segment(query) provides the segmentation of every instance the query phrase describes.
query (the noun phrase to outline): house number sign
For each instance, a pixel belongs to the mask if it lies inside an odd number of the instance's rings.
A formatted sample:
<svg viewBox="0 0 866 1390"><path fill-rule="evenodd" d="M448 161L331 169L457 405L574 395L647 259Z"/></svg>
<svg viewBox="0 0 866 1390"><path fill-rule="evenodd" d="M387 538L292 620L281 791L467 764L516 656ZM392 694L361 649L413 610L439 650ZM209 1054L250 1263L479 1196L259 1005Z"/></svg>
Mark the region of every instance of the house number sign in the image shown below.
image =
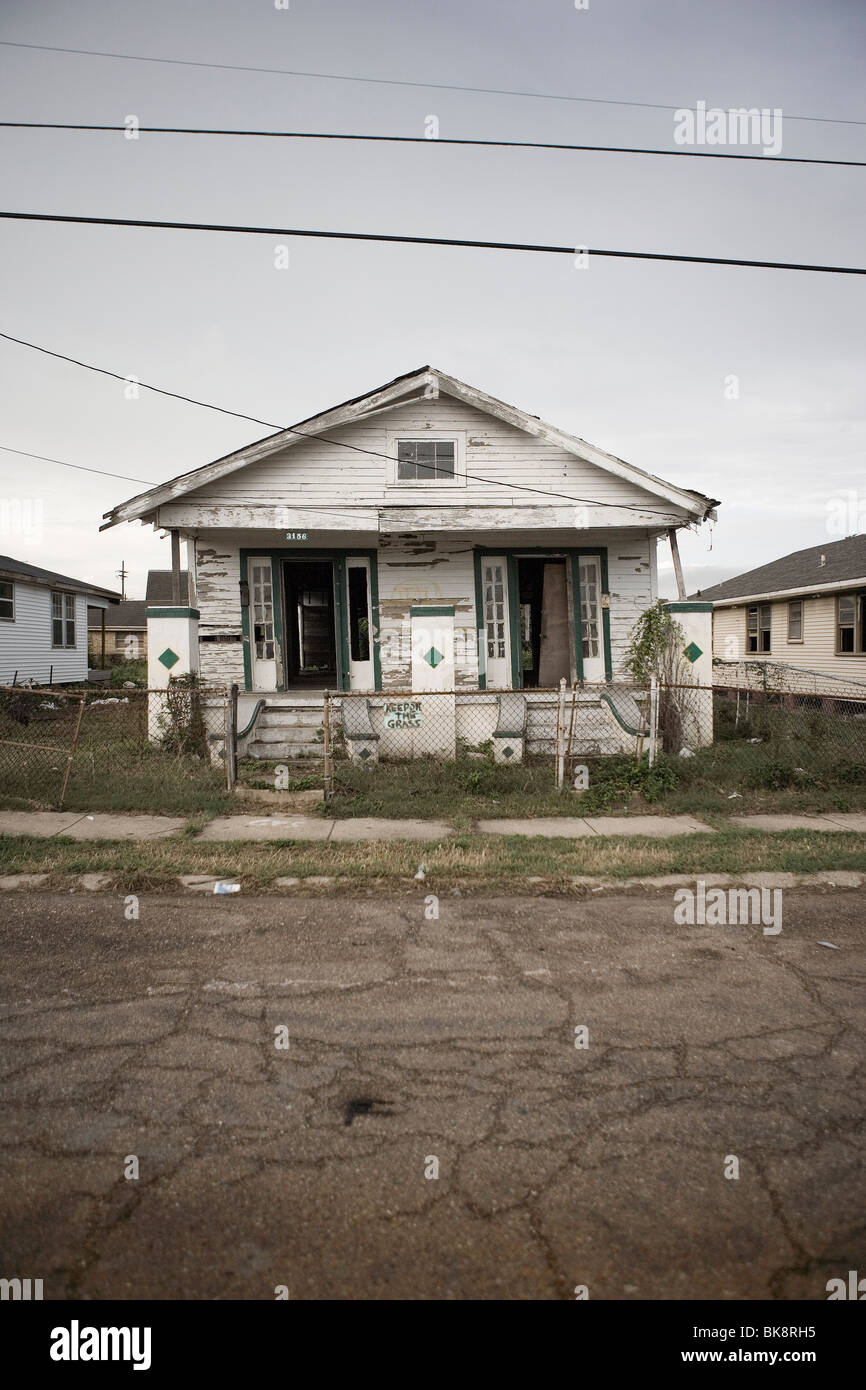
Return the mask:
<svg viewBox="0 0 866 1390"><path fill-rule="evenodd" d="M384 727L390 729L420 728L422 724L422 712L420 702L416 701L400 701L396 702L386 702L384 708Z"/></svg>
<svg viewBox="0 0 866 1390"><path fill-rule="evenodd" d="M306 542L308 539L308 531L287 531L285 534L285 539L290 542Z"/></svg>

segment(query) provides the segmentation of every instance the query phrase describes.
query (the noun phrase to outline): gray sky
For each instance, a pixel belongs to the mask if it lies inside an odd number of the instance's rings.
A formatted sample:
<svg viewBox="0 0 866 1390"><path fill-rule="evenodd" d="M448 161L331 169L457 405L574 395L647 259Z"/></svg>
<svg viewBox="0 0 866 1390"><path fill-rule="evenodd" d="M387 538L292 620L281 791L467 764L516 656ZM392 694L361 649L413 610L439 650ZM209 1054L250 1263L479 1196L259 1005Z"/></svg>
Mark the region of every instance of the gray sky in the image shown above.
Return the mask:
<svg viewBox="0 0 866 1390"><path fill-rule="evenodd" d="M0 329L85 361L286 425L428 361L639 466L723 500L714 534L680 535L690 590L797 549L864 528L864 282L856 277L596 259L580 272L569 258L486 251L294 240L288 271L274 269L274 238L0 222ZM595 0L582 12L569 0L442 0L430 3L293 0L287 12L267 0L77 0L2 0L0 39L194 60L663 103L662 110L175 66L0 47L0 119L202 125L424 135L425 117L438 116L440 135L674 147L674 108L693 105L782 108L784 155L866 158L866 126L793 119L797 115L865 122L866 7L857 0L727 0ZM595 154L141 135L0 131L4 209L374 231L852 265L863 264L864 170L801 166ZM261 428L147 394L127 401L121 385L0 340L0 443L156 483L261 436ZM136 524L97 534L102 513L141 487L0 453L3 497L30 504L31 530L17 529L12 507L0 550L111 587L122 558L131 572L129 595L142 596L146 568L169 563L167 542ZM663 592L673 592L668 553L660 551ZM725 397L727 377L738 377L739 398Z"/></svg>

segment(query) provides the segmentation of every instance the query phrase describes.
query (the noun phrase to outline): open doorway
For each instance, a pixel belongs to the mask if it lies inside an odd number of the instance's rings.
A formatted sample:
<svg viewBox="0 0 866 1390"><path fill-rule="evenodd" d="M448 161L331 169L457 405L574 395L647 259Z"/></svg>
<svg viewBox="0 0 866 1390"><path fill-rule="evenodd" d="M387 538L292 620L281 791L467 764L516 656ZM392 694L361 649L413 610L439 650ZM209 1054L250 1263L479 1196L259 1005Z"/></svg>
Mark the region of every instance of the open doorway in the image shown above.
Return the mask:
<svg viewBox="0 0 866 1390"><path fill-rule="evenodd" d="M309 686L322 688L336 684L337 669L336 652L333 561L329 560L287 560L284 565L285 587L285 669L286 687Z"/></svg>
<svg viewBox="0 0 866 1390"><path fill-rule="evenodd" d="M553 688L563 676L567 681L571 678L566 562L564 558L538 557L521 557L517 559L520 618L520 660L523 687L528 688Z"/></svg>

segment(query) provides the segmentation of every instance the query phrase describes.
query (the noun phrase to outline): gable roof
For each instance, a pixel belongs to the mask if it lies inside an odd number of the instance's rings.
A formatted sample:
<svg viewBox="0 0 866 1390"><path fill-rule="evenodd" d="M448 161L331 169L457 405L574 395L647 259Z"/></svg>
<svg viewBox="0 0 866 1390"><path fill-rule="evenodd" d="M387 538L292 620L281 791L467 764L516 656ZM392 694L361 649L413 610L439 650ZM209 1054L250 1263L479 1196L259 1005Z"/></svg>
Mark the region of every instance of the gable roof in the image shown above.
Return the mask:
<svg viewBox="0 0 866 1390"><path fill-rule="evenodd" d="M158 605L172 603L172 570L148 570L145 599L146 604ZM188 570L180 570L181 593L186 594L188 582Z"/></svg>
<svg viewBox="0 0 866 1390"><path fill-rule="evenodd" d="M679 488L526 413L428 365L394 378L391 382L263 438L218 459L141 493L105 513L102 530L117 524L143 518L160 506L307 438L316 438L331 430L401 404L426 399L436 399L440 393L452 396L631 482L684 510L691 519L703 521L718 503L695 490Z"/></svg>
<svg viewBox="0 0 866 1390"><path fill-rule="evenodd" d="M142 600L126 600L112 607L106 617L105 627L109 630L146 630L146 602ZM93 629L101 630L102 623L100 615L106 610L98 609L88 609L88 626ZM91 622L91 612L94 616Z"/></svg>
<svg viewBox="0 0 866 1390"><path fill-rule="evenodd" d="M855 535L836 542L826 543L795 552L689 596L695 599L722 603L744 598L764 598L776 593L795 593L800 591L825 590L840 585L852 586L859 582L866 583L866 535Z"/></svg>
<svg viewBox="0 0 866 1390"><path fill-rule="evenodd" d="M8 556L0 556L0 577L7 579L17 579L41 586L61 588L75 592L97 595L108 599L113 603L120 602L121 595L115 591L111 591L96 585L35 566Z"/></svg>

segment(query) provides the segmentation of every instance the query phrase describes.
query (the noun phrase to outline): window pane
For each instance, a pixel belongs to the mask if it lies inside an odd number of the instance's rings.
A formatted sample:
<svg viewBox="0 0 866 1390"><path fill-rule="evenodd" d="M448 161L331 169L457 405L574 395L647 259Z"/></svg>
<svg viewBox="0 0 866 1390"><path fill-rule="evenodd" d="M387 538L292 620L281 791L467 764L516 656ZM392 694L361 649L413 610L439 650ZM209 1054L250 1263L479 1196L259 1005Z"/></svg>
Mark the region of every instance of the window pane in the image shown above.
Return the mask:
<svg viewBox="0 0 866 1390"><path fill-rule="evenodd" d="M418 440L397 440L397 481L453 481L456 475L456 446L453 440L436 440L427 438Z"/></svg>
<svg viewBox="0 0 866 1390"><path fill-rule="evenodd" d="M14 590L12 582L0 581L0 618L11 619L14 617Z"/></svg>
<svg viewBox="0 0 866 1390"><path fill-rule="evenodd" d="M368 661L370 657L369 639L368 592L367 571L365 566L349 565L348 570L350 643L351 660L359 662Z"/></svg>

